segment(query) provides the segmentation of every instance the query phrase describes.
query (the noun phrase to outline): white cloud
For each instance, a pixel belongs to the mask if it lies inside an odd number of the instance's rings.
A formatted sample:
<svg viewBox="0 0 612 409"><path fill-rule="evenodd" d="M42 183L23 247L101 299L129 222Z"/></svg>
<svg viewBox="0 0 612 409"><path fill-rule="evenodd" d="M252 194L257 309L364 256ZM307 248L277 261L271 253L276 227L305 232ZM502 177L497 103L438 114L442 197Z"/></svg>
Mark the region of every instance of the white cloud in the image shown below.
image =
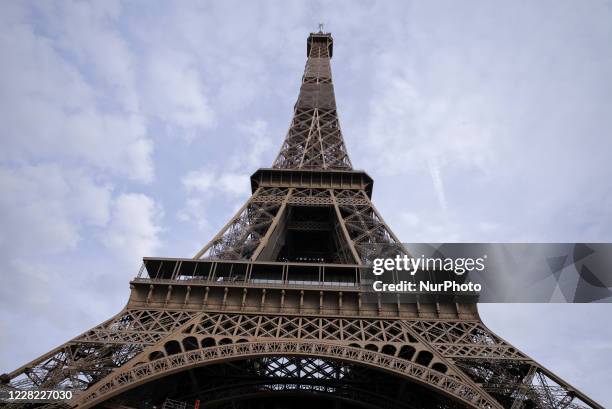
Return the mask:
<svg viewBox="0 0 612 409"><path fill-rule="evenodd" d="M204 169L199 170L191 171L184 176L182 180L182 184L188 192L195 192L193 191L205 192L209 190L213 185L215 181L215 177L214 173Z"/></svg>
<svg viewBox="0 0 612 409"><path fill-rule="evenodd" d="M204 94L204 84L197 68L197 64L189 54L172 49L165 49L157 47L150 50L145 66L143 81L141 85L143 94L143 106L147 113L171 125L187 128L203 128L211 126L214 122L213 113Z"/></svg>
<svg viewBox="0 0 612 409"><path fill-rule="evenodd" d="M80 240L82 230L89 226L103 226L108 222L111 185L96 182L85 173L78 170L66 170L55 164L40 165L19 167L15 169L0 167L0 223L3 227L0 233L0 248L10 251L10 255L27 254L33 251L39 254L51 254L74 249Z"/></svg>
<svg viewBox="0 0 612 409"><path fill-rule="evenodd" d="M249 178L248 174L236 173L230 173L206 169L199 169L187 173L182 179L182 183L185 189L189 193L196 193L205 194L220 193L229 196L243 196L249 192Z"/></svg>
<svg viewBox="0 0 612 409"><path fill-rule="evenodd" d="M207 211L207 204L210 199L188 198L183 208L178 212L177 217L179 221L190 223L195 223L199 230L204 230L209 228L209 221L208 219L209 215Z"/></svg>
<svg viewBox="0 0 612 409"><path fill-rule="evenodd" d="M490 133L487 128L487 121L481 113L488 109L485 101L476 95L471 95L468 89L465 94L455 96L446 94L438 95L427 89L427 79L419 77L420 72L414 70L414 61L406 61L396 56L382 54L376 57L380 62L374 78L381 87L370 102L371 114L369 118L366 146L373 149L371 156L377 166L388 175L401 174L413 169L421 168L431 162L436 162L437 175L443 167L460 168L477 168L484 172L490 164L494 163L496 156ZM432 173L432 183L437 183Z"/></svg>
<svg viewBox="0 0 612 409"><path fill-rule="evenodd" d="M23 21L12 21L6 25L0 34L0 48L4 57L0 72L0 87L4 95L0 103L0 120L3 124L3 148L0 152L0 160L38 160L52 156L56 160L72 161L86 164L95 168L139 181L150 182L153 177L153 166L151 161L152 143L146 134L146 127L142 116L135 113L123 113L106 108L100 94L101 90L87 78L89 67L95 67L115 58L122 59L122 55L98 55L100 60L88 60L84 66L75 63L60 49L66 41L44 36L31 25Z"/></svg>
<svg viewBox="0 0 612 409"><path fill-rule="evenodd" d="M182 184L187 194L184 206L177 213L178 220L195 224L201 231L210 227L209 222L210 214L214 212L212 205L222 202L226 204L225 208L237 208L241 206L240 201L247 200L250 193L250 172L261 166L265 156L271 157L274 145L268 134L268 123L260 119L239 123L236 127L245 141L244 146L237 148L231 152L228 159L223 162L223 167L207 167L190 171L182 177Z"/></svg>
<svg viewBox="0 0 612 409"><path fill-rule="evenodd" d="M238 173L225 173L219 176L218 182L218 186L221 191L225 194L229 196L240 197L247 196L250 192L250 188L249 181L250 179L248 174Z"/></svg>
<svg viewBox="0 0 612 409"><path fill-rule="evenodd" d="M466 14L466 9L451 7L444 13L436 13L429 6L419 5L410 13L408 26L401 28L402 18L392 19L380 42L384 47L374 48L368 60L375 61L362 69L375 73L369 79L370 89L363 99L369 101L369 111L360 109L357 154L368 159L367 169L384 177L377 180L378 192L384 184L410 192L410 210L431 224L440 223L440 231L452 231L459 240L532 241L609 241L610 231L602 221L612 218L604 204L610 201L611 184L602 177L608 161L601 152L610 150L610 139L600 137L612 128L612 117L603 113L610 108L610 88L601 86L605 77L604 70L612 65L612 57L604 48L604 35L612 34L612 27L602 16L610 13L595 6L575 7L565 3L560 8L504 6L504 17L497 21L483 17L493 12L490 4ZM439 214L431 210L431 202L440 202ZM584 222L584 214L590 214L595 222ZM558 21L574 21L570 26L559 25ZM551 12L556 16L554 20L547 16ZM391 200L384 196L379 201Z"/></svg>
<svg viewBox="0 0 612 409"><path fill-rule="evenodd" d="M435 190L437 195L438 201L442 210L446 211L448 207L442 178L439 165L437 160L435 156L428 160L429 169L433 184Z"/></svg>
<svg viewBox="0 0 612 409"><path fill-rule="evenodd" d="M163 213L159 205L146 195L130 193L120 195L112 202L111 221L103 236L103 242L115 255L130 264L138 264L143 256L152 254L162 245L159 236L161 229L159 223Z"/></svg>
<svg viewBox="0 0 612 409"><path fill-rule="evenodd" d="M269 127L267 122L261 119L258 119L238 124L237 128L246 138L246 149L237 153L235 158L230 161L230 166L247 171L251 171L257 168L271 166L263 161L266 156L270 159L272 153L276 153L280 145L279 137L274 142L269 133Z"/></svg>
<svg viewBox="0 0 612 409"><path fill-rule="evenodd" d="M422 213L404 212L400 213L396 223L390 226L401 240L408 242L427 242L434 243L455 242L460 241L463 226L457 223L445 212L432 211L425 214Z"/></svg>
<svg viewBox="0 0 612 409"><path fill-rule="evenodd" d="M122 7L119 0L111 0L103 2L81 2L72 4L59 2L50 2L38 3L34 6L45 18L54 39L54 47L69 55L74 56L74 64L90 72L96 83L104 86L104 94L98 93L101 98L113 98L113 101L126 111L133 112L139 109L138 97L134 89L135 67L136 62L127 41L120 32L117 23L122 13Z"/></svg>
<svg viewBox="0 0 612 409"><path fill-rule="evenodd" d="M184 206L177 212L177 219L182 222L193 223L201 230L205 230L210 227L209 220L212 214L216 213L213 206L223 202L225 208L232 207L236 207L236 203L242 200L247 200L250 192L249 181L249 175L241 173L228 173L221 170L199 169L200 170L190 171L183 177L182 182L184 188L187 193Z"/></svg>

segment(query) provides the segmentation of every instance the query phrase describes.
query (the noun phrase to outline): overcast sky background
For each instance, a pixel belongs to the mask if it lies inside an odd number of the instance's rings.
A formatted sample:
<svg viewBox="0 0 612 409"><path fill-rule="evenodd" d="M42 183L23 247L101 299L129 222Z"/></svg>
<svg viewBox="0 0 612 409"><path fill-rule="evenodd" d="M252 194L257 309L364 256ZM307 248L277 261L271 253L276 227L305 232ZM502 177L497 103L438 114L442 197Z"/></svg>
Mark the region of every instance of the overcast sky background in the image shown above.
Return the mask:
<svg viewBox="0 0 612 409"><path fill-rule="evenodd" d="M306 57L306 37L322 20L335 38L333 72L342 129L355 168L367 170L375 179L374 202L396 234L405 242L495 241L540 242L612 241L612 2L588 1L250 2L106 2L0 1L0 372L8 372L120 311L128 297L128 281L136 275L142 256L192 257L249 196L249 175L258 167L270 166L288 128ZM612 407L612 306L601 305L480 305L485 324L605 406Z"/></svg>

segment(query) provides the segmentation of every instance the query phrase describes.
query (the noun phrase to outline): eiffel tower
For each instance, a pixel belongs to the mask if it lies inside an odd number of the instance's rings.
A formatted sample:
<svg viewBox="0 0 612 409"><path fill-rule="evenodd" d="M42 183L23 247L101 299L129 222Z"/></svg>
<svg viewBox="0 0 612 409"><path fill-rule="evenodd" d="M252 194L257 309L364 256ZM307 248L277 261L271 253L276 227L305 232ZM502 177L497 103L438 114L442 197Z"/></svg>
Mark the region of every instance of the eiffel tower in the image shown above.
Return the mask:
<svg viewBox="0 0 612 409"><path fill-rule="evenodd" d="M364 303L359 271L366 261L366 247L374 243L400 244L371 202L373 180L365 171L353 170L339 125L330 66L333 50L332 35L318 31L307 38L307 62L289 130L272 167L259 169L251 177L252 197L205 247L191 259L145 257L142 269L131 283L131 294L125 308L114 317L10 373L1 376L0 391L59 389L73 391L72 400L22 404L26 407L123 408L306 408L314 404L336 408L597 408L601 406L488 329L480 319L476 304L440 303Z"/></svg>

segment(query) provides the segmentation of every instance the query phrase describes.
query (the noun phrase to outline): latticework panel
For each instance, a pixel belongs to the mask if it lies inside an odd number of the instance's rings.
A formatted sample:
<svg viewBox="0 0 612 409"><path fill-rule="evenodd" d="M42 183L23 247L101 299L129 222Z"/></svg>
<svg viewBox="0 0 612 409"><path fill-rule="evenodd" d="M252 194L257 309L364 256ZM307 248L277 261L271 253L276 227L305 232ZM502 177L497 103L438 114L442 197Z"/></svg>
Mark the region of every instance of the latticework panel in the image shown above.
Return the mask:
<svg viewBox="0 0 612 409"><path fill-rule="evenodd" d="M395 249L402 251L403 247L378 213L370 201L365 191L346 190L335 192L343 222L346 227L349 236L361 259L364 264L370 261L371 254L376 245L387 244L392 244Z"/></svg>
<svg viewBox="0 0 612 409"><path fill-rule="evenodd" d="M473 321L463 321L439 320L435 321L416 320L412 321L405 321L406 324L443 355L450 358L459 358L463 357L508 359L512 360L521 359L527 359L527 357L515 348L502 340L485 327L481 322Z"/></svg>
<svg viewBox="0 0 612 409"><path fill-rule="evenodd" d="M322 108L314 95L311 98L301 103L316 104L318 106L297 106L294 113L294 118L280 151L274 163L274 168L306 168L329 169L351 169L352 167L344 142L338 120L338 116L335 108Z"/></svg>
<svg viewBox="0 0 612 409"><path fill-rule="evenodd" d="M262 187L256 191L253 195L251 199L252 202L263 203L282 203L285 199L288 194L289 190L288 188L270 187Z"/></svg>
<svg viewBox="0 0 612 409"><path fill-rule="evenodd" d="M463 358L461 357L529 360L526 356L488 330L478 321L452 320L420 320L337 318L309 317L303 316L280 316L210 313L203 313L199 321L184 332L190 334L228 338L233 341L237 339L252 339L264 337L279 338L300 338L317 340L347 342L380 350L386 345L395 346L386 350L398 352L401 346L410 344L418 350L418 337L443 356L449 358Z"/></svg>
<svg viewBox="0 0 612 409"><path fill-rule="evenodd" d="M452 359L459 368L499 401L503 406L514 409L535 407L540 408L557 408L580 409L598 407L594 404L587 403L570 387L560 380L554 381L547 370L496 335L478 321L450 320L408 320L403 322L415 331L415 333L446 358Z"/></svg>
<svg viewBox="0 0 612 409"><path fill-rule="evenodd" d="M209 258L225 260L232 260L249 259L258 247L277 214L284 199L283 194L287 195L286 190L275 188L264 189L260 188L211 242L195 257L200 258Z"/></svg>
<svg viewBox="0 0 612 409"><path fill-rule="evenodd" d="M154 344L175 330L195 316L195 312L176 311L127 310L39 358L12 374L9 385L18 388L46 388L83 390L127 362L139 353L148 345Z"/></svg>
<svg viewBox="0 0 612 409"><path fill-rule="evenodd" d="M305 206L328 206L333 204L331 193L329 189L318 189L300 188L294 190L291 196L288 201L289 205L290 204Z"/></svg>
<svg viewBox="0 0 612 409"><path fill-rule="evenodd" d="M417 342L400 320L381 320L308 317L304 316L280 316L258 315L211 313L203 313L200 321L186 329L185 333L204 336L227 337L234 339L275 338L294 338L331 341L345 341L364 346L371 343L379 345L386 344L413 344Z"/></svg>
<svg viewBox="0 0 612 409"><path fill-rule="evenodd" d="M469 375L471 379L481 385L483 389L497 400L506 408L516 409L525 408L553 408L576 409L599 408L601 407L593 402L587 403L584 396L561 381L555 381L545 369L533 362L506 360L470 358L456 359L456 365Z"/></svg>
<svg viewBox="0 0 612 409"><path fill-rule="evenodd" d="M50 355L30 367L25 368L21 373L11 379L10 386L19 389L58 389L85 390L91 385L104 377L142 351L142 346L137 344L113 345L84 342L70 342L57 349Z"/></svg>
<svg viewBox="0 0 612 409"><path fill-rule="evenodd" d="M127 310L109 322L105 323L94 328L75 339L77 341L108 343L119 343L123 344L128 343L146 345L153 344L185 323L195 315L193 312L164 310L160 311L144 310Z"/></svg>

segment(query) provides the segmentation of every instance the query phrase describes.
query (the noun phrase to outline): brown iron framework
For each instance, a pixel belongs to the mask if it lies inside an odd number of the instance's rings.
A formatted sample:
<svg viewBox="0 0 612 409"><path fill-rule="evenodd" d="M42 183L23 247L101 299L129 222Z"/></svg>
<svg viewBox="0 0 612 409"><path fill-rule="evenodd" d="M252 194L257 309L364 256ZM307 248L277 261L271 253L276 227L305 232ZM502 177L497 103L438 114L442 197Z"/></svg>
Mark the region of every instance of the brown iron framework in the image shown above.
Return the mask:
<svg viewBox="0 0 612 409"><path fill-rule="evenodd" d="M200 400L208 407L255 408L270 401L301 397L291 405L310 399L334 403L335 407L398 408L603 408L491 331L480 320L475 304L365 303L359 269L368 261L367 246L379 243L400 244L371 202L373 181L365 172L353 170L339 126L330 67L333 47L331 34L312 32L307 41L307 63L289 131L272 168L259 169L251 178L253 196L193 259L145 258L141 271L131 283L131 295L126 307L119 314L29 363L0 377L0 390L67 389L74 392L74 400L28 405L49 407L166 408L185 409Z"/></svg>

